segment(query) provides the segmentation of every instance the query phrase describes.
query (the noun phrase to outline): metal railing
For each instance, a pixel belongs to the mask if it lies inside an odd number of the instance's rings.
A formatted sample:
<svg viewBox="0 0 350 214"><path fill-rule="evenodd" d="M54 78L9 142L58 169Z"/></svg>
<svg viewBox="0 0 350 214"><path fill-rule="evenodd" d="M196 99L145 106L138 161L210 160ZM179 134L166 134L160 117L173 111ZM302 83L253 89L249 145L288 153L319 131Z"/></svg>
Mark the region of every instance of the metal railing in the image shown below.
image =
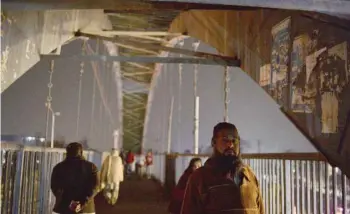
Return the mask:
<svg viewBox="0 0 350 214"><path fill-rule="evenodd" d="M317 153L303 153L299 154L291 153L286 154L247 154L243 155L243 159L254 171L259 182L262 195L264 200L266 214L350 214L350 184L349 180L338 168L330 166L324 157ZM157 154L154 163L154 168L163 168L167 159L175 159L174 164L175 178L164 178L164 173L160 170L154 171L154 176L164 183L169 182L177 182L179 178L187 166L191 158L199 156L189 154ZM200 155L204 163L208 156L206 155ZM164 169L165 171L170 169Z"/></svg>
<svg viewBox="0 0 350 214"><path fill-rule="evenodd" d="M5 144L1 143L1 159L2 163L1 172L1 213L8 214L38 214L36 213L44 214L51 213L54 203L54 197L51 192L50 187L50 178L53 167L65 158L65 149L21 146L10 144ZM84 156L90 161L94 162L99 167L101 164L101 153L89 151L84 151Z"/></svg>

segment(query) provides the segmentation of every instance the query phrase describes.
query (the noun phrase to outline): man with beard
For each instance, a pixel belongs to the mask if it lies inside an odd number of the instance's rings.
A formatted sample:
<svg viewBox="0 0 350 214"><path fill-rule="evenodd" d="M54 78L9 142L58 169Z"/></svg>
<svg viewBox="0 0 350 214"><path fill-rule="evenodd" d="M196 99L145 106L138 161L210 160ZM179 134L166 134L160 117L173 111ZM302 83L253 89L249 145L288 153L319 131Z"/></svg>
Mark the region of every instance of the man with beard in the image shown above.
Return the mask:
<svg viewBox="0 0 350 214"><path fill-rule="evenodd" d="M240 141L237 129L233 124L224 122L216 125L213 131L212 145L214 149L212 157L208 159L204 166L195 171L190 178L187 185L181 214L218 214L222 213L229 214L264 214L263 202L256 177L251 169L247 165L243 164L240 155Z"/></svg>

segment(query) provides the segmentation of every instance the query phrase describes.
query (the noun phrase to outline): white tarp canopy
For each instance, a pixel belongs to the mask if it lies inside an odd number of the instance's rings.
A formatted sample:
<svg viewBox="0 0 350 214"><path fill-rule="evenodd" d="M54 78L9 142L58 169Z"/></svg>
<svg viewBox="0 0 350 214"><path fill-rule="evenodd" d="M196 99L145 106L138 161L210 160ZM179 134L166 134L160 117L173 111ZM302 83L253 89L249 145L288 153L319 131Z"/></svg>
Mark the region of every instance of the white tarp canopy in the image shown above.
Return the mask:
<svg viewBox="0 0 350 214"><path fill-rule="evenodd" d="M114 130L122 130L122 84L118 62L107 65L102 61L83 62L83 68L80 60L72 59L59 59L59 56L54 62L52 81L53 85L52 90L52 107L55 112L60 112L60 116L56 116L55 129L55 140L63 140L67 143L86 139L89 147L101 151L109 151L113 146L113 134ZM48 94L48 85L50 77L50 60L47 58L43 58L24 75L0 95L3 103L5 104L1 106L1 134L9 135L33 136L41 134L35 137L44 137L45 133L46 115L46 109L45 104ZM92 52L97 52L97 46L101 52L105 49L107 55L115 55L117 52L117 48L113 43L107 42L99 42L99 46L95 40L88 40L85 45L91 48ZM84 40L78 39L62 47L62 54L81 54ZM81 71L82 71L81 84L81 90L79 90ZM51 128L51 119L49 125L49 137ZM79 91L81 100L79 105Z"/></svg>
<svg viewBox="0 0 350 214"><path fill-rule="evenodd" d="M151 86L144 131L144 145L145 149L151 148L163 153L167 150L169 119L172 100L174 96L173 106L171 138L171 151L183 153L186 149L193 152L194 132L194 71L197 66L198 76L197 92L199 97L199 151L205 154L209 150L213 127L219 122L223 121L224 115L224 70L223 66L181 64L158 64ZM229 71L229 98L228 111L229 121L236 125L242 139L242 150L246 153L277 153L300 152L317 152L313 146L294 126L283 114L274 100L241 69L231 67ZM173 46L211 53L218 53L213 48L190 37L183 37L170 42ZM162 53L163 55L178 56L177 54Z"/></svg>
<svg viewBox="0 0 350 214"><path fill-rule="evenodd" d="M111 28L111 24L102 10L49 10L45 11L2 11L2 24L1 51L1 93L33 66L40 60L40 54L48 54L67 42L74 38L74 33L80 29L89 29L98 30Z"/></svg>

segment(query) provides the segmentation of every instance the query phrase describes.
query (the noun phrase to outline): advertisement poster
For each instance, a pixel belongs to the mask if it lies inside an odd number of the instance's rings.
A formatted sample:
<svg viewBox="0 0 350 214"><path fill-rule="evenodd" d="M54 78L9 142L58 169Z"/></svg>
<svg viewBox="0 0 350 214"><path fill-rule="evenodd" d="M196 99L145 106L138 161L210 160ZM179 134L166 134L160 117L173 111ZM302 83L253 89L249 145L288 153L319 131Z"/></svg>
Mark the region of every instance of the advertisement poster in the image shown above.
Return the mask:
<svg viewBox="0 0 350 214"><path fill-rule="evenodd" d="M297 37L294 39L291 57L291 72L290 76L291 80L291 108L293 112L297 112L310 113L312 112L310 108L304 101L303 97L306 85L306 72L305 61L307 54L307 46L310 40L309 36L306 34Z"/></svg>
<svg viewBox="0 0 350 214"><path fill-rule="evenodd" d="M304 97L307 97L310 106L315 110L317 105L320 106L321 112L315 112L321 116L322 129L321 132L324 134L333 134L338 133L339 119L338 117L339 111L340 96L347 84L348 73L347 68L347 43L344 42L329 48L323 48L306 57L306 65L307 85Z"/></svg>
<svg viewBox="0 0 350 214"><path fill-rule="evenodd" d="M267 64L260 67L260 78L259 83L261 87L265 87L271 84L271 64Z"/></svg>
<svg viewBox="0 0 350 214"><path fill-rule="evenodd" d="M289 61L290 39L290 31L291 21L290 17L289 17L273 27L271 32L273 40L272 43L271 67L272 93L273 96L279 104L285 103L283 98L285 98L283 91L287 87L288 83L288 65Z"/></svg>

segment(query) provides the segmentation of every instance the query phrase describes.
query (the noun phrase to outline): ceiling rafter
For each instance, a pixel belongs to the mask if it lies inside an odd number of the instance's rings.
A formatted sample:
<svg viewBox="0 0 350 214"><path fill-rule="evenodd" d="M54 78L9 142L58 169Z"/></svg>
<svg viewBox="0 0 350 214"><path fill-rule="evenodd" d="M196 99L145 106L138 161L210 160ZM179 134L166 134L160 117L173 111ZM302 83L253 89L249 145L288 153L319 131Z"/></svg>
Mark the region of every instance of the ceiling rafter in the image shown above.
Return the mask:
<svg viewBox="0 0 350 214"><path fill-rule="evenodd" d="M137 42L135 42L123 40L123 43L129 45L134 45L145 48L150 49L158 49L158 50L187 55L191 56L204 58L208 60L214 60L216 65L217 64L235 66L240 66L240 60L236 57L231 57L201 52L188 50L184 49L171 47L160 45L148 44L140 43L136 44ZM98 39L99 38L107 40L113 42L118 42L122 39L115 37L102 36L98 34L93 34L86 32L78 32L77 31L76 36L82 36L87 37L94 38ZM197 64L203 64L200 62L194 62ZM166 58L170 60L170 57ZM162 63L164 62L159 62ZM182 62L177 62L180 63Z"/></svg>
<svg viewBox="0 0 350 214"><path fill-rule="evenodd" d="M116 42L113 43L116 44L116 45L124 48L131 49L137 51L146 53L154 55L156 55L159 53L157 52L146 49L137 47L130 45L126 45Z"/></svg>

